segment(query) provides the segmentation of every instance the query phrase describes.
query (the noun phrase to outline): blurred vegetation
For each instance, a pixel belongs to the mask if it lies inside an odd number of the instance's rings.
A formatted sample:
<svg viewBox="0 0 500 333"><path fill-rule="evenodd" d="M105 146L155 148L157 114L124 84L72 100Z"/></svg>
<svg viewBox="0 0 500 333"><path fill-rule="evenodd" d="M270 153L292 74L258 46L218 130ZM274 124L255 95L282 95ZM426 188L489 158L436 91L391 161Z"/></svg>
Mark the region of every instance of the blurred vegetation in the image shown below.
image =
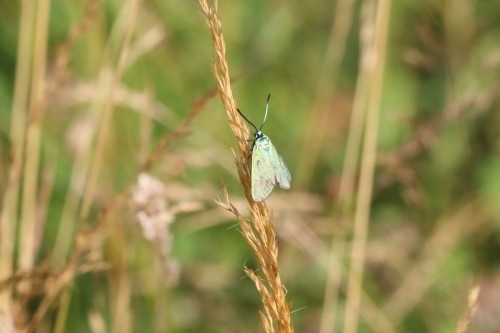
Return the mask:
<svg viewBox="0 0 500 333"><path fill-rule="evenodd" d="M256 267L255 259L231 216L214 203L226 185L232 201L243 213L247 211L230 149L236 146L219 99L214 93L214 78L209 66L215 54L201 10L196 1L51 1L46 38L32 14L41 14L45 1L39 0L36 6L25 1L3 3L0 20L0 196L2 202L0 318L6 322L10 312L17 328L30 327L38 332L260 332L260 297L242 267ZM458 319L467 311L469 290L477 284L480 288L477 311L472 318L470 332L499 332L500 324L500 1L393 1L390 5L390 23L381 101L375 175L358 332L378 332L385 322L392 332L454 332ZM265 129L292 172L292 191L275 190L268 202L273 211L280 247L280 269L288 300L293 302L292 317L296 332L319 332L330 253L342 264L335 331L342 332L354 202L347 202L348 218L341 217L339 190L360 69L360 35L366 1L355 2L344 46L331 31L336 19L349 19L349 13L338 12L347 1L259 1L219 2L233 87L240 108L256 125L262 120L267 93L272 93ZM39 147L13 140L15 95L25 88L19 111L29 116L21 127L40 124ZM27 159L39 154L34 183L25 177ZM24 147L22 167L12 165L19 147ZM21 186L13 204L8 198L13 182ZM36 51L36 43L47 44L46 57ZM35 69L46 68L36 87ZM29 44L26 55L18 53L22 42ZM178 128L190 116L189 128ZM149 167L143 167L150 156L156 156ZM5 234L6 224L16 229ZM17 181L11 172L19 167ZM24 87L19 72L25 71ZM11 332L4 323L0 331ZM22 35L20 25L29 27Z"/></svg>

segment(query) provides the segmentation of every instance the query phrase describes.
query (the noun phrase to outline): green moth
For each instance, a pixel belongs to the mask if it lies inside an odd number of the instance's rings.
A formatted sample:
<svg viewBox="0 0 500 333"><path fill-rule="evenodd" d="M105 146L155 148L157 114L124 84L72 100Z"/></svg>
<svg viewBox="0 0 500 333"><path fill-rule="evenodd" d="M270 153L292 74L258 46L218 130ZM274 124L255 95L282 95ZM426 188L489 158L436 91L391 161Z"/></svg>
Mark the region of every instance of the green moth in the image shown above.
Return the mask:
<svg viewBox="0 0 500 333"><path fill-rule="evenodd" d="M268 197L277 183L283 189L290 189L291 185L291 176L287 167L283 159L279 154L269 138L261 132L268 113L268 106L270 98L269 93L267 100L264 119L259 129L243 115L238 108L239 113L255 130L252 151L252 162L251 189L252 197L255 202L261 202Z"/></svg>

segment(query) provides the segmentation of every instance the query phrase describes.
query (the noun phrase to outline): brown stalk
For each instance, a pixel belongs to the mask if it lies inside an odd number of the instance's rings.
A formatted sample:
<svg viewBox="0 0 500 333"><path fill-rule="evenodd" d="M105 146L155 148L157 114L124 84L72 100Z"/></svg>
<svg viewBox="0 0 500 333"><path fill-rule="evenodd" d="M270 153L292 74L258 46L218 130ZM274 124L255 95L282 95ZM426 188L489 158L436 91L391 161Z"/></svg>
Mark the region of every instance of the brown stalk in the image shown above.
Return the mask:
<svg viewBox="0 0 500 333"><path fill-rule="evenodd" d="M413 262L411 266L406 269L406 273L404 279L388 298L387 303L381 307L384 312L387 313L392 324L397 326L408 314L413 309L421 302L440 276L438 273L440 268L445 260L453 255L453 251L464 237L471 235L486 224L490 217L487 211L481 207L477 199L472 198L457 209L443 216L436 224L436 229L428 239L422 249L418 259Z"/></svg>
<svg viewBox="0 0 500 333"><path fill-rule="evenodd" d="M365 134L361 159L360 179L358 189L354 219L354 233L350 256L351 264L348 280L346 312L343 333L354 333L358 331L358 324L361 305L362 288L370 214L376 156L376 148L381 97L384 74L384 67L389 21L390 0L384 0L376 3L374 27L373 47L371 56L372 74L367 93L367 105L365 129ZM365 2L368 6L370 2Z"/></svg>
<svg viewBox="0 0 500 333"><path fill-rule="evenodd" d="M480 286L476 283L469 291L467 306L467 308L464 313L460 318L457 324L456 333L465 333L469 332L469 329L471 324L472 318L476 312L479 305Z"/></svg>
<svg viewBox="0 0 500 333"><path fill-rule="evenodd" d="M15 227L19 205L18 197L20 193L26 131L28 102L31 67L32 31L34 31L35 3L24 0L21 4L21 9L18 53L11 121L10 137L11 147L11 158L8 173L8 182L3 194L0 221L0 281L10 278L13 272ZM0 290L0 319L3 323L12 322L12 290L10 289Z"/></svg>
<svg viewBox="0 0 500 333"><path fill-rule="evenodd" d="M143 172L149 171L154 164L162 157L164 156L169 147L171 143L178 139L187 134L192 123L202 111L204 106L209 99L216 95L216 91L213 89L196 98L192 106L191 111L178 127L172 132L162 138L157 146L149 155L146 159L146 161L142 167Z"/></svg>
<svg viewBox="0 0 500 333"><path fill-rule="evenodd" d="M35 28L37 32L34 37L33 42L32 71L32 78L30 84L29 108L28 113L28 120L26 132L26 153L23 168L23 180L20 227L19 244L19 266L23 269L30 269L33 267L35 255L35 245L38 241L39 234L36 234L38 181L40 165L40 156L42 124L44 109L44 83L47 43L50 3L47 1L39 1L35 17ZM25 285L27 291L30 287Z"/></svg>
<svg viewBox="0 0 500 333"><path fill-rule="evenodd" d="M123 73L135 24L135 20L141 0L132 0L127 3L128 7L129 24L124 34L122 46L110 86L105 93L106 97L102 110L102 114L94 156L90 166L85 163L75 164L73 175L78 175L77 168L81 170L89 168L89 176L86 183L79 213L80 222L86 220L90 212L94 194L97 184L105 147L112 122L112 118L114 110L115 94ZM58 49L55 67L55 73L54 88L64 81L69 52L72 45L88 28L98 9L98 0L90 0L87 5L85 16L79 24L72 28L65 42ZM71 278L65 283L60 283L59 288L51 290L38 309L29 326L37 325L47 311L47 307L62 293L61 300L59 304L55 328L55 332L61 332L65 324L71 297L71 292L69 287L72 283ZM61 223L61 227L55 247L59 251L54 257L54 261L57 265L64 261L70 246L70 241L68 236L64 234L65 231L71 233L73 227L68 223ZM76 209L79 198L69 195L65 204L63 219L71 220L73 214L77 214ZM84 160L86 152L82 151L78 155ZM73 276L73 272L69 269L67 276Z"/></svg>
<svg viewBox="0 0 500 333"><path fill-rule="evenodd" d="M278 249L275 231L272 221L272 216L266 204L254 202L251 196L250 161L247 157L250 153L249 147L246 141L250 134L250 130L237 111L237 105L232 91L221 22L217 8L217 0L210 6L206 0L198 0L205 15L205 19L210 31L216 54L216 58L212 63L212 68L216 81L216 85L228 117L229 126L238 140L239 155L233 150L236 165L241 183L252 212L252 217L251 221L246 220L230 202L228 194L224 189L225 203L219 200L219 204L237 217L245 239L255 253L261 268L262 275L258 275L253 271L247 268L245 270L246 274L255 284L260 294L264 309L260 314L265 332L293 332L290 316L290 306L286 301L286 290L283 285L279 274L277 261Z"/></svg>
<svg viewBox="0 0 500 333"><path fill-rule="evenodd" d="M118 59L116 67L114 69L111 85L106 93L106 98L102 110L102 114L97 137L94 159L90 168L88 179L82 200L80 212L80 220L85 221L90 213L93 197L95 193L98 180L99 173L104 156L104 152L112 122L112 118L114 111L115 94L120 82L126 63L132 36L134 31L137 14L140 7L141 0L132 0L127 3L128 7L128 25L123 38L123 42Z"/></svg>
<svg viewBox="0 0 500 333"><path fill-rule="evenodd" d="M389 187L395 182L404 180L404 175L401 170L407 170L406 165L413 159L425 152L436 140L442 130L446 125L474 109L488 109L500 95L500 84L495 84L488 88L471 95L464 95L448 103L439 114L417 128L412 136L397 150L379 157L376 164L383 167L383 172L379 177L384 181L379 183L379 189Z"/></svg>
<svg viewBox="0 0 500 333"><path fill-rule="evenodd" d="M340 220L344 223L350 219L352 214L351 205L354 199L354 186L359 153L362 140L365 109L367 102L367 94L369 78L371 73L371 68L368 55L372 43L371 22L361 16L362 27L359 34L361 55L359 61L359 72L356 87L356 92L351 117L341 180L338 198L338 205ZM324 297L320 328L320 333L326 333L333 332L335 328L337 306L339 291L343 274L342 269L338 263L339 259L345 256L347 239L345 234L340 237L332 237L330 248ZM345 27L337 26L338 34L342 31L347 35L351 24L353 1L349 0L341 0L338 5L338 16L334 21L344 21ZM346 15L350 16L346 19L341 17ZM364 10L365 16L368 10Z"/></svg>

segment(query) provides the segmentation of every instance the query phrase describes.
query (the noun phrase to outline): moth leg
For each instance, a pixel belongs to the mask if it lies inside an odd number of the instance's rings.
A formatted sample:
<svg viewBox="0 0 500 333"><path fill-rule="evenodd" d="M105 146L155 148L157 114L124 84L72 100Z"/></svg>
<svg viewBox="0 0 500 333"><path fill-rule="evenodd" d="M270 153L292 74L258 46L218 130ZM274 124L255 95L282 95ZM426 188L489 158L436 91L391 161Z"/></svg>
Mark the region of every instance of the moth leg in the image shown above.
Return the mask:
<svg viewBox="0 0 500 333"><path fill-rule="evenodd" d="M252 155L253 150L256 142L255 139L250 139L246 141L251 142L253 142L250 148L250 153L248 157L247 155L247 159L249 159Z"/></svg>

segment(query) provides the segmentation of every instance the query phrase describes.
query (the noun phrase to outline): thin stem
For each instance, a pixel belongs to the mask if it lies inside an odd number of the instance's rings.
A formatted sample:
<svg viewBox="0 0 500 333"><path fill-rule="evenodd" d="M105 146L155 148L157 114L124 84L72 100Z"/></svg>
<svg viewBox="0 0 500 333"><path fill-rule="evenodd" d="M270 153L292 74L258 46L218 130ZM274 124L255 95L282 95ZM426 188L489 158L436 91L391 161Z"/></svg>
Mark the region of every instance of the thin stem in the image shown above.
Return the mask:
<svg viewBox="0 0 500 333"><path fill-rule="evenodd" d="M21 3L20 32L19 31L15 85L12 111L10 135L12 158L9 168L8 183L4 194L0 222L0 281L4 281L13 276L13 250L15 235L15 226L17 219L17 212L19 203L18 198L20 190L20 183L24 152L24 147L28 104L31 50L33 37L32 33L34 24L35 5L32 1L24 0ZM4 314L1 319L5 321L10 320L4 316L10 316L11 298L11 288L4 288L0 294L0 315Z"/></svg>
<svg viewBox="0 0 500 333"><path fill-rule="evenodd" d="M360 181L354 223L354 237L351 252L351 268L349 273L347 297L347 305L344 328L344 333L355 333L357 329L361 303L362 285L370 211L370 206L372 195L375 165L381 95L384 75L384 68L389 20L390 0L380 0L377 4L374 45L372 59L374 68L370 88L367 110L367 116L365 128L365 138L361 166Z"/></svg>
<svg viewBox="0 0 500 333"><path fill-rule="evenodd" d="M241 216L234 206L230 203L227 191L225 193L227 203L218 202L221 206L230 211L238 218L245 239L256 254L262 274L259 276L249 269L244 270L255 284L260 294L264 309L260 314L265 332L271 332L290 333L294 331L291 324L290 307L286 300L286 290L281 281L277 263L278 249L275 231L272 221L272 217L266 204L254 202L251 196L250 166L249 149L246 139L249 135L250 131L245 122L246 118L240 116L231 86L228 63L226 57L226 51L221 22L217 9L217 1L210 7L207 0L198 0L205 14L205 19L211 33L217 59L212 63L212 67L220 97L226 110L229 124L235 136L239 141L239 156L233 151L240 181L252 211L252 221L250 222Z"/></svg>
<svg viewBox="0 0 500 333"><path fill-rule="evenodd" d="M50 0L40 0L37 4L37 11L35 21L35 34L33 54L33 66L29 112L29 122L26 135L26 158L24 166L23 193L22 199L20 236L19 265L21 269L30 270L33 266L35 255L35 244L40 243L35 239L40 236L36 231L38 180L40 165L41 132L43 116L45 87L44 83L45 77L48 30L48 24L50 8Z"/></svg>

